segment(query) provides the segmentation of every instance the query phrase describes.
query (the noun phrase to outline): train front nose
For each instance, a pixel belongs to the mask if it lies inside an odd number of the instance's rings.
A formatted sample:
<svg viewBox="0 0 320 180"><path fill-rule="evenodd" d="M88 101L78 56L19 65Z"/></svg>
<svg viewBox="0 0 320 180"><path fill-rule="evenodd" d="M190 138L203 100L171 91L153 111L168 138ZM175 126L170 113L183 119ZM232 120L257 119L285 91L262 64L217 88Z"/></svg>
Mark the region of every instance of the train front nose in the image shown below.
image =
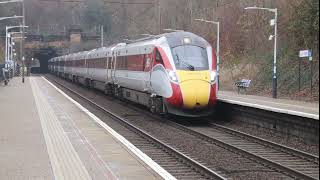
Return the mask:
<svg viewBox="0 0 320 180"><path fill-rule="evenodd" d="M180 81L180 85L183 101L183 105L185 109L200 109L208 107L210 96L210 90L211 86L210 81L210 74L208 71L200 72L190 72L186 72L180 71L182 72L178 72L179 79L182 81Z"/></svg>
<svg viewBox="0 0 320 180"><path fill-rule="evenodd" d="M198 109L205 108L208 106L210 93L210 85L208 82L200 80L190 80L182 83L181 84L182 95L184 104L184 108L189 109Z"/></svg>

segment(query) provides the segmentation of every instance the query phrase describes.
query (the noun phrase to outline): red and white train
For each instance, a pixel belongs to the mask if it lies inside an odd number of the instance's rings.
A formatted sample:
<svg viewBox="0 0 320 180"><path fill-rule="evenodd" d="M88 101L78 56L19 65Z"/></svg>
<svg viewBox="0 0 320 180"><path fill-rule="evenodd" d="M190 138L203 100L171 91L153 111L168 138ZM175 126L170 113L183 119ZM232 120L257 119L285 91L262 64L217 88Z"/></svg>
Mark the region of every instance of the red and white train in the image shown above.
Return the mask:
<svg viewBox="0 0 320 180"><path fill-rule="evenodd" d="M181 116L196 117L209 115L213 111L217 100L216 96L217 92L216 77L216 60L214 51L208 42L202 38L190 32L174 32L141 39L131 43L123 43L112 46L76 53L54 58L49 61L49 70L53 73L81 84L104 91L107 94L132 101L141 104L150 108L152 112L164 114L167 113Z"/></svg>

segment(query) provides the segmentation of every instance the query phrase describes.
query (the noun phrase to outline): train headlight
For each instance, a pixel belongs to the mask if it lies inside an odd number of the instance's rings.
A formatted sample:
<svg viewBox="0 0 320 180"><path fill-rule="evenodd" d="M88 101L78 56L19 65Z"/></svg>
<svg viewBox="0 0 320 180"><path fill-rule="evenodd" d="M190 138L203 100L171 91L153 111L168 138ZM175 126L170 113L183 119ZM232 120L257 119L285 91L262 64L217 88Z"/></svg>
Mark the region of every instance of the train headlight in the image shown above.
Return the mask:
<svg viewBox="0 0 320 180"><path fill-rule="evenodd" d="M177 74L173 71L169 70L167 71L168 73L169 78L172 82L177 83L178 83L178 79Z"/></svg>
<svg viewBox="0 0 320 180"><path fill-rule="evenodd" d="M213 85L216 81L217 79L217 72L215 71L211 71L210 74L210 81Z"/></svg>

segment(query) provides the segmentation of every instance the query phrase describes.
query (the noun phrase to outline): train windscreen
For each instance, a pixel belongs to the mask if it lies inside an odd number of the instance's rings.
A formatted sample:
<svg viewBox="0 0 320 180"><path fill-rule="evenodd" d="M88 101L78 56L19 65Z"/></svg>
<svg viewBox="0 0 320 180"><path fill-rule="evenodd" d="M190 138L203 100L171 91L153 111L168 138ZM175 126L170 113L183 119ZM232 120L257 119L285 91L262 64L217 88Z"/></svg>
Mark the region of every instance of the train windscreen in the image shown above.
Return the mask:
<svg viewBox="0 0 320 180"><path fill-rule="evenodd" d="M172 48L172 52L175 64L177 70L197 71L204 70L209 70L209 66L208 57L206 49L201 47L190 45L182 45L184 46L179 46Z"/></svg>

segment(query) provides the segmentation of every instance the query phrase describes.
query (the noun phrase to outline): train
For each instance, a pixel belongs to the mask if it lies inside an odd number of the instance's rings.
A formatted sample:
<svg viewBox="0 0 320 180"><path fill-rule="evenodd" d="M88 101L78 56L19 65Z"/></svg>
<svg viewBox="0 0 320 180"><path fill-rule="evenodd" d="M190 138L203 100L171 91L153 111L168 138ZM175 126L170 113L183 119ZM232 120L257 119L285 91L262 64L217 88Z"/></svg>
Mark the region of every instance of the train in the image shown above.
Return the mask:
<svg viewBox="0 0 320 180"><path fill-rule="evenodd" d="M214 112L217 101L217 68L215 52L210 44L203 38L191 32L180 31L151 36L133 41L113 45L108 47L104 47L82 52L75 53L53 58L49 60L48 65L49 71L56 75L91 88L97 89L102 91L109 95L122 99L131 101L147 107L151 112L164 115L166 114L189 117L202 117L211 115Z"/></svg>

